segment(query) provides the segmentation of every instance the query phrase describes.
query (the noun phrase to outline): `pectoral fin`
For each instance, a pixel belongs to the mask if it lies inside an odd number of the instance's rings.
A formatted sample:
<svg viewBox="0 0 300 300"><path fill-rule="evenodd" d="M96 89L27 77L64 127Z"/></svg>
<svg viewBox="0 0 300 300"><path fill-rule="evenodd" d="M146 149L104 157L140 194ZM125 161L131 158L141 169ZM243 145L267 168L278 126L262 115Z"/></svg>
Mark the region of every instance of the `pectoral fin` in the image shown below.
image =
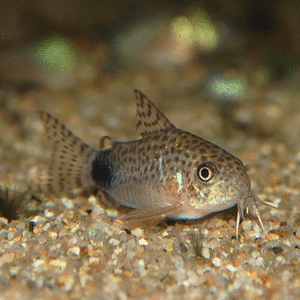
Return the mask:
<svg viewBox="0 0 300 300"><path fill-rule="evenodd" d="M143 228L152 226L157 224L164 219L167 214L177 211L183 205L180 203L174 203L174 204L164 207L159 207L155 208L151 207L147 207L136 209L133 211L122 217L118 220L126 229L132 229L136 227L141 227Z"/></svg>

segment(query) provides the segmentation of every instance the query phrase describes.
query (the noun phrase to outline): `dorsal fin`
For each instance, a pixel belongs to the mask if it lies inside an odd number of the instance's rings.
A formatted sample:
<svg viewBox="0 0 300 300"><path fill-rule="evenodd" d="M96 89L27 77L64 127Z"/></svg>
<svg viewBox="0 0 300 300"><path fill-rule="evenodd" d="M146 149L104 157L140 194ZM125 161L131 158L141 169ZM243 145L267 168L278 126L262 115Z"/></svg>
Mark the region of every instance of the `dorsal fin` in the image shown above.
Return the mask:
<svg viewBox="0 0 300 300"><path fill-rule="evenodd" d="M144 137L155 135L163 131L175 129L175 127L166 117L144 94L137 90L135 90L137 110L137 119L136 128L139 133Z"/></svg>

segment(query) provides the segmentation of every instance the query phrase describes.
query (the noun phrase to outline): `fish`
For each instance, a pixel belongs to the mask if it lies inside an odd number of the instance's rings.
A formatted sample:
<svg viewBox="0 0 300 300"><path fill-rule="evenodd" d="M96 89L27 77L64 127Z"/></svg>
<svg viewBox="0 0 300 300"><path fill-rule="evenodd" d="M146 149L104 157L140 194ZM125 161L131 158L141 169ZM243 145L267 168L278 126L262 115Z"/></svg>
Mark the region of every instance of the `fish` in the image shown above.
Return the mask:
<svg viewBox="0 0 300 300"><path fill-rule="evenodd" d="M247 173L248 167L238 158L216 145L189 132L179 129L163 114L159 108L140 91L135 90L137 114L136 130L141 135L140 139L124 142L113 141L110 137L104 137L100 141L101 149L97 150L92 148L76 136L63 124L56 118L43 111L38 111L44 126L52 152L50 162L46 168L41 168L36 177L35 188L36 192L47 194L67 193L73 189L95 187L101 190L116 204L134 209L126 215L120 218L121 222L128 226L155 225L165 218L177 220L196 220L221 211L237 206L236 238L238 239L239 225L244 216L244 211L252 207L263 230L264 228L257 205L258 199L252 192L250 179Z"/></svg>

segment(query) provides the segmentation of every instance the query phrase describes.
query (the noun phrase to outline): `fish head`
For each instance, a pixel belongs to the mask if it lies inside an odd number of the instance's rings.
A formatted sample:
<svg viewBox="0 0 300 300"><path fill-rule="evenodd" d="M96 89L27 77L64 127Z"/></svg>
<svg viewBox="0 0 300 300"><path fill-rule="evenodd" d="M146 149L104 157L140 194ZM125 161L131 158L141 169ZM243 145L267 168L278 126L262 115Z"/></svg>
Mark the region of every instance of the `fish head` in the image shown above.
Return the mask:
<svg viewBox="0 0 300 300"><path fill-rule="evenodd" d="M187 190L189 194L190 204L193 208L194 211L199 209L199 214L206 215L227 209L237 205L239 211L242 217L246 207L252 206L255 202L255 197L251 190L251 183L247 171L247 167L236 157L215 145L207 142L208 147L205 155L201 154L194 162L193 169Z"/></svg>
<svg viewBox="0 0 300 300"><path fill-rule="evenodd" d="M208 154L206 157L202 156L202 161L197 162L198 166L194 170L194 174L188 189L189 197L189 204L194 212L194 215L203 217L212 213L225 210L236 205L238 209L236 227L236 238L238 239L239 226L240 220L244 218L244 210L248 211L252 206L263 231L266 234L257 205L258 198L252 193L250 179L247 173L248 168L236 157L228 153L224 150L215 145L211 144L215 154L210 156L208 150Z"/></svg>

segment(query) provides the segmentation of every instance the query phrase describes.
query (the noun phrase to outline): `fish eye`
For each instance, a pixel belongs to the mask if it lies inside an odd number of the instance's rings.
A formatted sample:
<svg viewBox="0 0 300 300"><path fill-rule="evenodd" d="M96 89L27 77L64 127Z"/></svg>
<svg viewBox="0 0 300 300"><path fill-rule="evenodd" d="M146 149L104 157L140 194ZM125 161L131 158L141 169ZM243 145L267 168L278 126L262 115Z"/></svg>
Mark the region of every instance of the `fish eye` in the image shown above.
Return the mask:
<svg viewBox="0 0 300 300"><path fill-rule="evenodd" d="M213 179L215 175L216 171L216 167L211 163L205 163L201 165L200 165L197 170L197 175L199 179L203 182L207 183Z"/></svg>

